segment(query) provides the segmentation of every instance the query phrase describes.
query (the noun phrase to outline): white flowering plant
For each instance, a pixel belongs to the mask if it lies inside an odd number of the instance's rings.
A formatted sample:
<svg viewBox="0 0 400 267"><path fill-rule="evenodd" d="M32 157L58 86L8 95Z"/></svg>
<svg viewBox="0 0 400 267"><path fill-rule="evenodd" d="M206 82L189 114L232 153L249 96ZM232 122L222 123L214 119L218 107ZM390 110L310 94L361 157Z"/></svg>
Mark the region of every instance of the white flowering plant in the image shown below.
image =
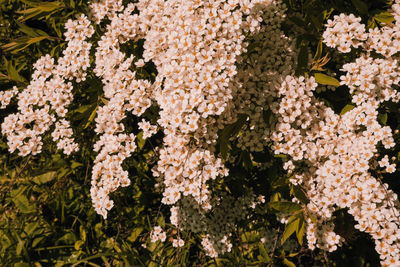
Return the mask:
<svg viewBox="0 0 400 267"><path fill-rule="evenodd" d="M298 266L345 265L351 262L365 266L400 266L400 209L397 165L399 161L400 1L286 0L126 0L60 1L6 0L0 2L1 48L0 83L1 163L0 263L5 266L87 266L260 266Z"/></svg>

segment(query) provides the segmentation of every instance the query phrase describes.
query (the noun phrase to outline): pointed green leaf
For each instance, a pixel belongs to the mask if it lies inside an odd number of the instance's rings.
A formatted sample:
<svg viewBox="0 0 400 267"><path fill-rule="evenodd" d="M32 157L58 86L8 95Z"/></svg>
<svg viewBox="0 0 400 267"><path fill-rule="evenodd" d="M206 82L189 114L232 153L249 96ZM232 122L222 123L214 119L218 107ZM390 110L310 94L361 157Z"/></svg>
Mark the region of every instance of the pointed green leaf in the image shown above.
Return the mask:
<svg viewBox="0 0 400 267"><path fill-rule="evenodd" d="M347 105L341 110L340 115L343 115L354 108L356 106L349 104Z"/></svg>
<svg viewBox="0 0 400 267"><path fill-rule="evenodd" d="M286 226L283 234L281 240L281 244L284 244L287 239L294 233L295 233L297 229L299 226L300 222L300 218L295 218L297 219L288 222Z"/></svg>
<svg viewBox="0 0 400 267"><path fill-rule="evenodd" d="M379 122L383 125L386 125L388 116L387 113L383 113L385 114L378 114L378 118Z"/></svg>
<svg viewBox="0 0 400 267"><path fill-rule="evenodd" d="M308 204L309 200L306 195L302 189L299 185L295 185L294 187L293 185L293 192L295 196L298 200L304 204Z"/></svg>
<svg viewBox="0 0 400 267"><path fill-rule="evenodd" d="M292 202L286 201L283 201L279 202L273 202L269 203L270 207L271 207L274 209L284 213L292 213L294 212L302 209L302 206L299 204Z"/></svg>
<svg viewBox="0 0 400 267"><path fill-rule="evenodd" d="M336 79L325 74L321 73L315 73L314 75L316 82L323 85L340 86L340 82Z"/></svg>
<svg viewBox="0 0 400 267"><path fill-rule="evenodd" d="M29 201L26 196L22 194L22 192L15 194L12 192L11 191L12 201L21 213L30 213L34 211L34 205L30 204Z"/></svg>
<svg viewBox="0 0 400 267"><path fill-rule="evenodd" d="M142 232L144 230L143 227L137 227L139 228L135 228L132 232L130 236L129 235L128 239L130 242L135 242Z"/></svg>
<svg viewBox="0 0 400 267"><path fill-rule="evenodd" d="M98 106L96 106L93 111L92 111L90 116L85 126L84 125L84 129L86 129L94 119L96 115L96 113Z"/></svg>
<svg viewBox="0 0 400 267"><path fill-rule="evenodd" d="M292 267L296 267L296 265L291 261L286 258L283 260L283 263L287 266Z"/></svg>
<svg viewBox="0 0 400 267"><path fill-rule="evenodd" d="M318 44L316 52L313 58L314 62L315 61L321 58L323 49L323 44L322 39L321 39Z"/></svg>
<svg viewBox="0 0 400 267"><path fill-rule="evenodd" d="M302 215L300 218L300 223L299 221L298 228L296 230L296 236L298 241L300 245L300 247L303 243L304 229L305 227L304 218Z"/></svg>
<svg viewBox="0 0 400 267"><path fill-rule="evenodd" d="M37 184L44 184L51 181L56 177L57 177L57 173L56 171L52 171L41 175L35 176L32 180Z"/></svg>
<svg viewBox="0 0 400 267"><path fill-rule="evenodd" d="M375 15L374 18L375 20L379 22L388 24L394 22L394 17L391 13L387 12L382 12L380 13Z"/></svg>
<svg viewBox="0 0 400 267"><path fill-rule="evenodd" d="M265 263L269 263L271 260L271 259L268 254L267 250L265 248L264 244L261 242L259 242L259 251L263 259L264 264Z"/></svg>

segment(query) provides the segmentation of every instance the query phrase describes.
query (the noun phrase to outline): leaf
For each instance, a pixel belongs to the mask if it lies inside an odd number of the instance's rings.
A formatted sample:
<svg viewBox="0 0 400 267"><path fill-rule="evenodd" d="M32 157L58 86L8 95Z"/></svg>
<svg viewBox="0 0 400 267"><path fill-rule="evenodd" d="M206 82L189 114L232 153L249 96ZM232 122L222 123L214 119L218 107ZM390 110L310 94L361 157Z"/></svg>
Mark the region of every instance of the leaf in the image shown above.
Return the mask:
<svg viewBox="0 0 400 267"><path fill-rule="evenodd" d="M24 33L31 37L47 36L49 35L45 32L39 29L32 28L26 25L25 24L18 21L15 21L19 27L19 30Z"/></svg>
<svg viewBox="0 0 400 267"><path fill-rule="evenodd" d="M37 42L41 42L40 41L48 38L48 36L38 36L40 37L35 37L30 39L27 41L27 45L30 45Z"/></svg>
<svg viewBox="0 0 400 267"><path fill-rule="evenodd" d="M286 258L283 260L283 263L287 266L292 267L296 267L296 265L291 261Z"/></svg>
<svg viewBox="0 0 400 267"><path fill-rule="evenodd" d="M38 236L40 237L36 237L33 241L31 247L34 248L46 237L42 236Z"/></svg>
<svg viewBox="0 0 400 267"><path fill-rule="evenodd" d="M81 166L83 166L83 164L79 162L75 161L71 161L71 169L75 169Z"/></svg>
<svg viewBox="0 0 400 267"><path fill-rule="evenodd" d="M27 36L22 36L24 37L20 37L7 44L3 45L2 47L5 51L9 51L14 54L24 49L33 44L41 41L45 39L49 39L52 37L48 36L43 36L35 37L31 38Z"/></svg>
<svg viewBox="0 0 400 267"><path fill-rule="evenodd" d="M32 179L36 184L44 184L51 181L56 177L57 177L57 173L56 171L53 171L37 176Z"/></svg>
<svg viewBox="0 0 400 267"><path fill-rule="evenodd" d="M304 218L302 215L300 218L300 221L296 230L296 236L298 241L300 245L301 247L303 243L304 230L305 228Z"/></svg>
<svg viewBox="0 0 400 267"><path fill-rule="evenodd" d="M288 222L286 226L283 234L281 240L281 244L283 245L288 238L296 231L299 226L300 222L300 218L296 218L296 219Z"/></svg>
<svg viewBox="0 0 400 267"><path fill-rule="evenodd" d="M270 207L271 207L274 209L284 213L292 213L294 212L302 209L302 206L299 204L292 202L286 201L283 201L279 202L273 202L269 203Z"/></svg>
<svg viewBox="0 0 400 267"><path fill-rule="evenodd" d="M29 236L33 234L35 230L39 227L39 223L36 221L37 222L32 222L28 224L24 227L24 232Z"/></svg>
<svg viewBox="0 0 400 267"><path fill-rule="evenodd" d="M92 111L90 116L86 124L83 129L86 129L94 119L96 115L96 113L98 106L96 106L93 111Z"/></svg>
<svg viewBox="0 0 400 267"><path fill-rule="evenodd" d="M12 79L12 80L21 82L25 82L25 79L21 76L20 76L18 72L14 66L11 61L7 61L6 57L5 59L4 57L3 59L6 65L7 69L8 76Z"/></svg>
<svg viewBox="0 0 400 267"><path fill-rule="evenodd" d="M340 86L340 82L336 79L325 74L321 73L315 73L314 76L316 80L317 83L325 85Z"/></svg>
<svg viewBox="0 0 400 267"><path fill-rule="evenodd" d="M220 138L225 138L227 139L238 134L240 130L246 121L247 119L247 115L245 114L239 114L238 117L237 121L235 123L225 126L220 135Z"/></svg>
<svg viewBox="0 0 400 267"><path fill-rule="evenodd" d="M366 3L361 0L351 0L353 4L357 10L362 15L367 15L368 13L368 7Z"/></svg>
<svg viewBox="0 0 400 267"><path fill-rule="evenodd" d="M388 116L387 113L383 113L385 114L378 114L378 118L379 122L383 125L386 125Z"/></svg>
<svg viewBox="0 0 400 267"><path fill-rule="evenodd" d="M132 232L130 236L129 235L128 239L130 242L135 242L142 232L143 231L143 227L137 227L139 228L135 228Z"/></svg>
<svg viewBox="0 0 400 267"><path fill-rule="evenodd" d="M290 16L288 19L296 25L304 29L307 27L306 23L300 18L296 16Z"/></svg>
<svg viewBox="0 0 400 267"><path fill-rule="evenodd" d="M341 110L340 115L343 115L354 108L356 106L349 104L348 104Z"/></svg>
<svg viewBox="0 0 400 267"><path fill-rule="evenodd" d="M21 213L30 213L34 211L34 205L31 205L29 202L28 198L24 195L23 196L22 192L15 193L16 189L11 192L12 201Z"/></svg>
<svg viewBox="0 0 400 267"><path fill-rule="evenodd" d="M261 242L259 242L259 247L258 245L260 253L264 261L262 262L268 263L272 260L271 259L268 254L266 249L265 248L264 244Z"/></svg>
<svg viewBox="0 0 400 267"><path fill-rule="evenodd" d="M17 236L18 242L17 241L16 254L17 256L21 255L21 253L24 247L24 242L19 238L21 237Z"/></svg>
<svg viewBox="0 0 400 267"><path fill-rule="evenodd" d="M395 18L394 17L391 13L387 12L382 12L380 13L375 15L374 18L377 21L381 23L384 23L389 24L393 22L394 22Z"/></svg>
<svg viewBox="0 0 400 267"><path fill-rule="evenodd" d="M36 5L36 6L31 8L18 11L15 12L19 14L23 14L23 15L20 19L22 22L30 19L40 15L44 15L57 11L57 10L65 8L65 7L61 2L55 1L53 2L41 2Z"/></svg>
<svg viewBox="0 0 400 267"><path fill-rule="evenodd" d="M323 44L322 39L321 39L318 44L316 52L313 58L313 61L315 61L319 59L320 57L321 59L323 48Z"/></svg>
<svg viewBox="0 0 400 267"><path fill-rule="evenodd" d="M81 246L85 243L83 240L79 240L75 242L74 247L76 250L80 250Z"/></svg>
<svg viewBox="0 0 400 267"><path fill-rule="evenodd" d="M304 204L308 204L309 200L306 195L302 189L299 185L295 185L294 187L293 185L293 192L296 198L299 200Z"/></svg>
<svg viewBox="0 0 400 267"><path fill-rule="evenodd" d="M146 142L146 141L143 137L143 131L141 131L141 133L140 131L136 137L136 139L139 151L140 149L141 151L144 146Z"/></svg>
<svg viewBox="0 0 400 267"><path fill-rule="evenodd" d="M226 140L225 138L224 138L220 140L219 144L219 148L222 158L222 159L226 160L227 159L228 151L231 148L229 144Z"/></svg>

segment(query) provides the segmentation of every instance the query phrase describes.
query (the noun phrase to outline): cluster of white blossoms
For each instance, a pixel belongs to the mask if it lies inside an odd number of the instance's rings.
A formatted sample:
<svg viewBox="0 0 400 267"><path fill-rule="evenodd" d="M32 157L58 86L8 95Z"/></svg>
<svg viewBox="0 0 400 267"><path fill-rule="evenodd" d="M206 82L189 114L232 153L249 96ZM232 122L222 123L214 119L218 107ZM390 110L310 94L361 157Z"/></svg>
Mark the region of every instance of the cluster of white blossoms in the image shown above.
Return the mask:
<svg viewBox="0 0 400 267"><path fill-rule="evenodd" d="M161 240L159 241L163 242L165 241L167 236L166 235L165 231L159 226L155 226L150 234L150 238L151 242L155 242Z"/></svg>
<svg viewBox="0 0 400 267"><path fill-rule="evenodd" d="M73 132L71 128L70 129L70 124L68 120L63 119L61 120L56 122L54 131L51 134L52 138L53 136L53 141L57 142L57 148L63 150L64 154L68 155L75 151L78 151L78 146L73 140L72 135L73 137Z"/></svg>
<svg viewBox="0 0 400 267"><path fill-rule="evenodd" d="M361 46L362 42L366 40L367 38L365 31L365 25L360 23L362 18L356 18L353 14L346 16L345 14L335 15L333 20L328 20L327 24L327 28L323 34L324 41L328 47L337 48L341 52L346 53L351 51L351 47L357 48L357 47Z"/></svg>
<svg viewBox="0 0 400 267"><path fill-rule="evenodd" d="M10 104L11 100L18 92L18 88L15 86L10 90L4 91L0 91L0 105L1 103L0 109L4 109Z"/></svg>
<svg viewBox="0 0 400 267"><path fill-rule="evenodd" d="M64 81L75 79L77 83L85 78L84 71L89 65L89 52L91 44L85 41L88 38L95 32L89 21L83 14L75 21L69 20L66 25L67 31L65 35L68 42L66 50L63 51L64 56L58 59L58 63L54 65L54 59L47 55L40 58L34 65L34 71L31 82L22 92L18 93L15 87L12 91L12 95L17 94L18 102L18 113L11 114L5 118L1 126L2 134L6 135L10 153L18 149L21 156L25 156L29 154L34 155L40 153L43 145L42 136L45 132L49 131L54 122L59 120L64 121L64 118L68 111L67 107L71 102L73 98L72 89L72 83ZM67 154L78 150L78 146L68 134L63 138L55 138L58 143L58 148L62 150ZM7 96L2 103L3 109L9 101L9 93L6 92ZM60 131L56 126L55 132Z"/></svg>
<svg viewBox="0 0 400 267"><path fill-rule="evenodd" d="M131 39L138 38L138 16L133 14L135 6L131 4L124 9L121 2L101 1L100 4L92 4L94 17L98 18L97 24L106 16L112 21L107 27L106 31L98 42L95 55L95 65L94 72L103 82L104 97L106 104L97 108L95 121L96 125L95 132L101 136L94 146L94 150L99 153L96 157L92 171L92 183L91 194L93 204L97 212L106 218L108 212L113 206L113 201L109 199L109 194L121 186L128 186L130 182L127 171L123 170L121 163L135 151L136 147L134 134L125 134L125 126L121 121L127 116L127 112L140 117L151 105L151 97L152 91L150 82L142 79L136 80L136 72L131 70L132 63L135 58L131 56L126 59L124 53L120 51L120 45ZM143 124L144 137L148 137L154 130L152 126L147 127ZM121 14L116 11L123 11Z"/></svg>
<svg viewBox="0 0 400 267"><path fill-rule="evenodd" d="M138 123L139 128L143 131L143 139L146 139L150 137L156 133L157 131L157 126L155 125L151 125L150 122L149 122L144 119L142 119L142 121Z"/></svg>
<svg viewBox="0 0 400 267"><path fill-rule="evenodd" d="M276 131L272 134L273 148L277 154L281 153L290 156L284 167L293 173L292 183L301 185L305 190L310 201L307 207L309 218L307 222L307 240L310 248L318 247L331 252L344 240L333 231L333 212L338 208L347 208L357 222L356 228L369 233L376 243L376 250L380 255L382 266L400 266L399 254L400 246L399 203L395 194L373 176L370 171L375 169L369 162L376 160L378 149L381 143L387 150L395 145L390 127L380 125L378 118L378 106L385 101L399 102L400 94L391 86L399 82L398 58L393 57L398 51L379 50L372 44L378 40L385 40L389 27L396 28L398 23L386 26L381 29L372 29L366 34L364 25L359 25L360 19L343 14L328 22L328 28L324 34L324 42L329 46L335 47L342 52L349 52L351 47L362 47L366 53L361 55L354 63L344 64L342 71L347 73L341 77L341 84L349 86L355 108L342 115L335 114L333 110L314 97L313 92L317 85L313 77L308 78L287 76L279 88L279 105L273 108L274 113L279 116ZM395 172L395 165L389 163L388 156L379 161L380 167L386 167L388 172ZM387 58L373 58L369 53L373 49ZM393 42L397 38L395 33L391 38Z"/></svg>
<svg viewBox="0 0 400 267"><path fill-rule="evenodd" d="M145 33L143 58L145 62L152 61L157 68L158 74L154 85L154 98L160 108L158 123L165 134L158 164L153 170L153 175L159 177L160 185L164 190L162 203L173 205L183 196L192 196L204 209L210 209L207 181L229 173L223 165L222 161L214 156L212 145L216 143L218 127L209 127L215 123L215 117L223 113L232 97L232 91L228 84L237 72L235 64L238 56L245 50L243 42L243 31L253 31L259 26L260 14L252 14L254 6L270 1L253 1L241 0L219 1L174 1L142 1L137 4L140 20L140 30Z"/></svg>

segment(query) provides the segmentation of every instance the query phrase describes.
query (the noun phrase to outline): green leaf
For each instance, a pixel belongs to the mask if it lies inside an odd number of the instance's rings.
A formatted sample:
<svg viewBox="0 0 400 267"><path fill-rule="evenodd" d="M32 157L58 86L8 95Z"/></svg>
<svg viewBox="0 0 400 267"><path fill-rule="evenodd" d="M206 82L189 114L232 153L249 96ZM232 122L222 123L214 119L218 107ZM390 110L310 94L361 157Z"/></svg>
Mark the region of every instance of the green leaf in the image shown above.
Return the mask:
<svg viewBox="0 0 400 267"><path fill-rule="evenodd" d="M367 15L368 13L368 7L366 3L361 0L351 0L353 4L357 10L362 15Z"/></svg>
<svg viewBox="0 0 400 267"><path fill-rule="evenodd" d="M24 247L24 241L21 240L19 236L17 236L18 241L17 243L16 250L16 254L17 256L21 255L21 253Z"/></svg>
<svg viewBox="0 0 400 267"><path fill-rule="evenodd" d="M295 233L299 226L300 222L300 218L297 218L291 221L290 219L286 226L283 234L281 240L281 244L284 244L287 239L294 233Z"/></svg>
<svg viewBox="0 0 400 267"><path fill-rule="evenodd" d="M305 229L304 216L301 216L300 219L300 221L296 230L296 236L298 241L301 247L303 243L304 229Z"/></svg>
<svg viewBox="0 0 400 267"><path fill-rule="evenodd" d="M317 83L325 85L340 86L340 82L336 79L325 74L321 73L315 73L314 76Z"/></svg>
<svg viewBox="0 0 400 267"><path fill-rule="evenodd" d="M246 121L247 119L247 115L245 114L239 114L238 117L237 121L235 123L225 126L220 135L220 138L225 138L227 139L233 136L236 136L239 132Z"/></svg>
<svg viewBox="0 0 400 267"><path fill-rule="evenodd" d="M322 39L321 39L318 44L316 52L313 58L313 61L315 61L321 58L323 50L323 44Z"/></svg>
<svg viewBox="0 0 400 267"><path fill-rule="evenodd" d="M42 236L38 236L40 237L36 237L33 241L31 247L34 248L46 237Z"/></svg>
<svg viewBox="0 0 400 267"><path fill-rule="evenodd" d="M309 200L304 192L301 187L302 186L296 185L294 186L293 187L293 192L296 198L299 200L304 204L308 204Z"/></svg>
<svg viewBox="0 0 400 267"><path fill-rule="evenodd" d="M91 114L86 124L83 129L86 129L94 119L96 115L96 113L98 106L96 106L91 113Z"/></svg>
<svg viewBox="0 0 400 267"><path fill-rule="evenodd" d="M356 106L349 104L347 105L341 110L340 115L343 115L354 108Z"/></svg>
<svg viewBox="0 0 400 267"><path fill-rule="evenodd" d="M140 149L141 151L144 146L146 142L146 141L143 137L143 131L141 131L141 133L140 131L136 137L136 139L139 151Z"/></svg>
<svg viewBox="0 0 400 267"><path fill-rule="evenodd" d="M14 66L11 61L7 61L7 60L4 56L3 59L6 65L8 75L12 80L21 82L25 82L25 79L21 76L20 76L18 72Z"/></svg>
<svg viewBox="0 0 400 267"><path fill-rule="evenodd" d="M292 267L296 267L296 265L291 261L286 258L283 260L283 263L287 266Z"/></svg>
<svg viewBox="0 0 400 267"><path fill-rule="evenodd" d="M16 190L12 190L11 193L12 201L21 213L30 213L34 211L34 205L31 205L29 202L28 198L24 195L23 196L22 192L15 193Z"/></svg>
<svg viewBox="0 0 400 267"><path fill-rule="evenodd" d="M261 242L259 242L259 247L258 245L259 251L264 261L262 262L267 263L268 263L272 260L271 259L268 254L266 249L265 248L264 244Z"/></svg>
<svg viewBox="0 0 400 267"><path fill-rule="evenodd" d="M391 13L387 12L382 12L380 13L375 15L374 18L377 21L381 23L385 23L388 24L394 22L395 18L394 17Z"/></svg>
<svg viewBox="0 0 400 267"><path fill-rule="evenodd" d="M387 113L383 113L385 114L378 114L378 118L379 122L383 125L386 125L388 116Z"/></svg>
<svg viewBox="0 0 400 267"><path fill-rule="evenodd" d="M135 228L132 232L130 236L129 235L128 239L130 242L135 242L142 232L144 230L143 227L137 227L139 228Z"/></svg>
<svg viewBox="0 0 400 267"><path fill-rule="evenodd" d="M283 201L279 202L273 202L269 203L270 207L271 207L274 209L284 213L292 213L294 212L302 209L302 206L299 204L292 202L286 201Z"/></svg>
<svg viewBox="0 0 400 267"><path fill-rule="evenodd" d="M44 184L51 181L56 177L57 177L57 173L56 171L53 171L37 176L32 179L36 184Z"/></svg>
<svg viewBox="0 0 400 267"><path fill-rule="evenodd" d="M39 227L39 223L36 221L37 222L32 222L27 224L24 228L24 232L29 236L33 234L35 230Z"/></svg>
<svg viewBox="0 0 400 267"><path fill-rule="evenodd" d="M85 243L83 240L79 240L75 242L74 247L76 250L80 250L81 246Z"/></svg>
<svg viewBox="0 0 400 267"><path fill-rule="evenodd" d="M71 169L75 169L81 166L83 166L83 164L79 162L75 161L71 161Z"/></svg>
<svg viewBox="0 0 400 267"><path fill-rule="evenodd" d="M19 27L19 30L24 33L31 37L38 37L43 36L47 36L49 35L45 32L39 29L32 28L26 25L25 24L18 21L15 21Z"/></svg>

